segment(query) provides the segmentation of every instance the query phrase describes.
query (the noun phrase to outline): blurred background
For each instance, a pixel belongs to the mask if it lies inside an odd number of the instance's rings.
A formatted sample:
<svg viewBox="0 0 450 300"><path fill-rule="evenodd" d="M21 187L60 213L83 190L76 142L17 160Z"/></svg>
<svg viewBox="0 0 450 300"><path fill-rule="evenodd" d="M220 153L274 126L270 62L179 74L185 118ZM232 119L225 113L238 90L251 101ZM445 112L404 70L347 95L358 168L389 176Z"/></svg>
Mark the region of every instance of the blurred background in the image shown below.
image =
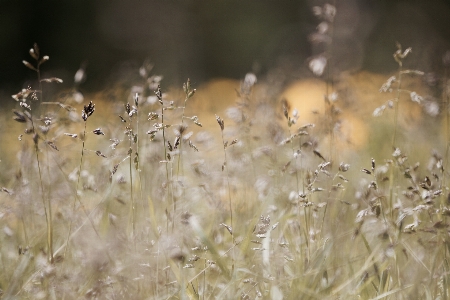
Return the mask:
<svg viewBox="0 0 450 300"><path fill-rule="evenodd" d="M65 80L64 85L70 86L73 82L73 76L79 67L85 64L88 78L82 87L86 91L98 89L118 80L133 80L137 69L146 58L154 64L154 73L164 75L164 85L180 85L188 76L196 85L208 79L217 77L242 78L249 70L261 76L274 69L282 70L287 77L298 78L311 75L307 68L307 60L319 50L312 46L308 38L316 29L319 22L312 12L312 7L316 5L322 6L327 1L301 0L153 0L86 0L68 1L46 0L0 0L0 90L8 96L21 89L27 81L36 77L34 73L22 65L22 59L31 60L28 51L36 41L44 54L51 57L42 69L53 76L58 76ZM381 73L391 72L397 65L392 58L396 40L406 47L413 47L413 66L426 71L439 69L442 64L442 56L450 47L450 2L443 0L337 0L328 2L336 4L337 12L334 23L333 46L333 55L336 72L366 70Z"/></svg>

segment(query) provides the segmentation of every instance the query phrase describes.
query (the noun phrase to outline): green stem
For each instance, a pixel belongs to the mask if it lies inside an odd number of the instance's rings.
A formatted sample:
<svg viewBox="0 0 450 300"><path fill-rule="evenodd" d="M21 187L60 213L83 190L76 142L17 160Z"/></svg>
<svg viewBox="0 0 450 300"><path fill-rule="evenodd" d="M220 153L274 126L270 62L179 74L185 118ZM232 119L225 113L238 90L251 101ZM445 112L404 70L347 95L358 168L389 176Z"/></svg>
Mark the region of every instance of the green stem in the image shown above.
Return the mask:
<svg viewBox="0 0 450 300"><path fill-rule="evenodd" d="M132 208L131 206L132 212L132 236L135 241L135 221L136 223L135 216L135 201L133 191L133 179L132 164L133 164L132 160L132 156L131 151L132 153L131 143L132 143L131 139L132 137L130 135L130 149L129 162L130 182L130 193ZM134 242L135 246L137 245Z"/></svg>
<svg viewBox="0 0 450 300"><path fill-rule="evenodd" d="M36 140L35 144L35 148L36 158L38 166L39 179L40 183L42 198L46 220L47 226L47 243L48 249L49 261L53 263L53 239L52 220L50 200L45 200L43 183L40 163L39 154L38 142Z"/></svg>
<svg viewBox="0 0 450 300"><path fill-rule="evenodd" d="M83 134L84 138L82 144L82 148L79 168L78 170L77 185L76 183L75 195L73 203L72 208L73 213L75 213L76 205L77 200L80 204L83 211L90 223L95 233L100 240L100 235L95 227L93 222L86 210L78 195L78 191L80 183L81 173L85 149L86 131L87 125L87 121L85 121L84 124L84 130ZM72 231L73 223L73 219L71 219L69 226L69 232L67 236L66 243L66 245L63 256L65 258L69 247L69 243ZM107 256L111 261L111 257L110 257L108 252L107 251Z"/></svg>
<svg viewBox="0 0 450 300"><path fill-rule="evenodd" d="M229 200L230 218L231 235L233 247L232 260L232 276L234 276L235 260L235 252L234 248L235 244L234 234L233 219L233 212L232 205L231 190L229 176L228 164L227 155L223 133L223 130L221 130L222 141L223 145L226 168L227 182Z"/></svg>

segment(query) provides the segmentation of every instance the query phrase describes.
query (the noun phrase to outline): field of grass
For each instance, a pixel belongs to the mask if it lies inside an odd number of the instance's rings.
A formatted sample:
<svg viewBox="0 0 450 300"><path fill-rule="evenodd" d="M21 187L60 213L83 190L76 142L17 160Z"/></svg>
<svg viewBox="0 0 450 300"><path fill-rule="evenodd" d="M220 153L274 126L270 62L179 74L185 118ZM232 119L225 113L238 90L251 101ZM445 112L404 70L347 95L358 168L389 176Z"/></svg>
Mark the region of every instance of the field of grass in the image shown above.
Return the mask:
<svg viewBox="0 0 450 300"><path fill-rule="evenodd" d="M48 95L46 85L58 85L58 78L41 78L40 71L47 59L35 45L30 51L32 61L23 63L37 74L37 85L12 96L17 101L14 111L2 117L0 171L0 299L410 299L448 299L450 291L449 180L449 85L446 75L450 65L447 58L430 95L419 95L403 86L409 77L427 78L423 72L403 69L403 62L411 51L399 48L394 55L400 70L380 88L392 99L380 106L369 108L375 113L356 116L366 124L367 143L355 146L342 139L341 130L347 114L339 114L340 98L336 101L330 85L326 84L324 112L315 117L317 122L307 124L288 101L277 103L269 79L257 83L254 74L247 74L237 91L237 103L221 115L198 114L189 106L197 94L189 79L183 86L182 97L171 98L164 91L164 83L145 64L139 71L143 80L123 92L116 102L96 106L87 98L79 108L70 93L63 97ZM404 122L404 116L410 113L412 107L420 107L415 121ZM267 93L254 93L256 86Z"/></svg>

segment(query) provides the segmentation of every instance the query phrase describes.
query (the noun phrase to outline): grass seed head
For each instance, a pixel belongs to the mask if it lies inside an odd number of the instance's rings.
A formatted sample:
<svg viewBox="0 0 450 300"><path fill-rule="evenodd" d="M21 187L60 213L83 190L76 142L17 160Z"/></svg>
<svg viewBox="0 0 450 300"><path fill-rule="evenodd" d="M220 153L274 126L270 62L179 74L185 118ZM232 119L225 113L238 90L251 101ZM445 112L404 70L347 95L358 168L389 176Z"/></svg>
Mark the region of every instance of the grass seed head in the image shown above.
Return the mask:
<svg viewBox="0 0 450 300"><path fill-rule="evenodd" d="M93 102L91 100L90 102L87 106L85 105L83 110L82 111L82 119L86 122L88 118L89 117L94 113L95 109L95 104L91 103Z"/></svg>

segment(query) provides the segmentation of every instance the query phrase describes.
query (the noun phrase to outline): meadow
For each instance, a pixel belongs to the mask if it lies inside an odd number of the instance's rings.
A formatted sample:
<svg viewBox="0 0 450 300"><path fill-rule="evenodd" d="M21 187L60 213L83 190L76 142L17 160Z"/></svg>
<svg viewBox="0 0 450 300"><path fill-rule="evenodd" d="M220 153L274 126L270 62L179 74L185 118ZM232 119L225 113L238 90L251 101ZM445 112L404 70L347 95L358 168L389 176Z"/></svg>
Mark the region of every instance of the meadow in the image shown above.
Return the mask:
<svg viewBox="0 0 450 300"><path fill-rule="evenodd" d="M35 44L23 64L36 74L36 83L12 96L15 108L1 119L0 229L0 299L402 299L449 299L450 246L448 217L450 213L449 172L449 81L450 55L444 56L442 69L430 74L404 67L415 53L398 45L393 56L400 69L389 76L362 73L340 76L339 80L310 79L281 84L274 78L258 78L250 72L240 81L219 81L195 87L188 78L180 88L165 88L161 75L152 73L152 65L145 63L137 71L142 79L128 86L118 86L97 94L82 96L77 90L57 91L58 78L40 76L47 58ZM311 60L313 73L319 71Z"/></svg>

